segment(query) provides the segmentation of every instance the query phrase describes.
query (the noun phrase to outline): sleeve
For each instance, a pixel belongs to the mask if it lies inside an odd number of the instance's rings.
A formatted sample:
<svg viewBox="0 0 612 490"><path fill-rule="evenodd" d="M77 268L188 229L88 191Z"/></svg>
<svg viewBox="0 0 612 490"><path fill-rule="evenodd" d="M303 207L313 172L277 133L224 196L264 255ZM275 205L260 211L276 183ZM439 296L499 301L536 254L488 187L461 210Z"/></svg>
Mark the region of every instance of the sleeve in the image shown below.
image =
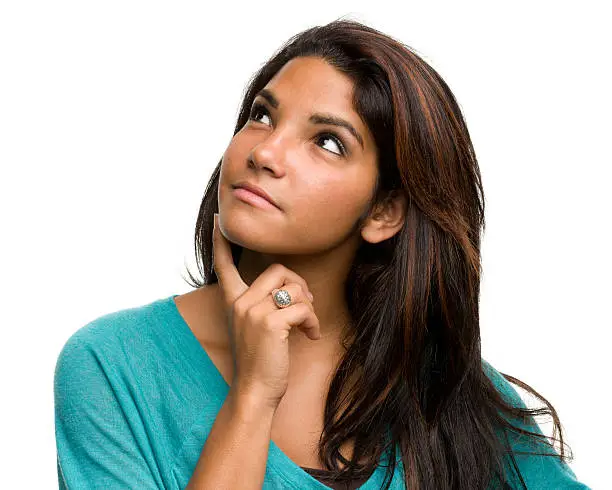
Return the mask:
<svg viewBox="0 0 612 490"><path fill-rule="evenodd" d="M101 362L101 358L89 344L83 327L70 338L63 347L56 362L54 378L55 432L56 440L59 489L155 489L160 487L141 450Z"/></svg>
<svg viewBox="0 0 612 490"><path fill-rule="evenodd" d="M518 438L511 442L514 451L525 451L550 453L558 456L547 456L523 454L515 454L516 461L526 485L529 490L547 490L552 489L577 490L591 490L586 484L579 482L574 472L565 462L561 462L557 452L551 447L540 442L538 447L533 445L530 439ZM508 380L487 362L483 360L485 371L503 397L516 407L527 408L523 400ZM527 423L519 425L524 429L542 434L541 429L532 416Z"/></svg>

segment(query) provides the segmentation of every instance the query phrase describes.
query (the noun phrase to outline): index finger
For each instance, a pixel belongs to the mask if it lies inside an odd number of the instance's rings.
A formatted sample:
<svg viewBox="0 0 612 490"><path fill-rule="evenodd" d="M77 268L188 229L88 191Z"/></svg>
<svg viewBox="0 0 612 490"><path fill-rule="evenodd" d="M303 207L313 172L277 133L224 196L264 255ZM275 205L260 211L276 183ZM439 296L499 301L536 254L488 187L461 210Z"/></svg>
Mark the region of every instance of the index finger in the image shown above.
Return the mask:
<svg viewBox="0 0 612 490"><path fill-rule="evenodd" d="M228 306L232 306L237 299L248 289L248 286L243 280L234 264L230 244L221 232L219 224L219 216L217 212L214 215L213 240L213 267L217 276L222 293Z"/></svg>

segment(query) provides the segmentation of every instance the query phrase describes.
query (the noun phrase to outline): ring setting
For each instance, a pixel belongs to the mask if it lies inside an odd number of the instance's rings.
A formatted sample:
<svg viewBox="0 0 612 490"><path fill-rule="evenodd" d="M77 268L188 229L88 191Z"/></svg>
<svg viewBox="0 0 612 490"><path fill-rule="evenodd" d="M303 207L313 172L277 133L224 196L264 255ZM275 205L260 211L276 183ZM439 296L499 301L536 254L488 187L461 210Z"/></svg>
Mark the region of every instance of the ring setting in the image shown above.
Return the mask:
<svg viewBox="0 0 612 490"><path fill-rule="evenodd" d="M291 305L291 297L288 291L283 289L280 289L273 294L273 299L278 308L285 308Z"/></svg>

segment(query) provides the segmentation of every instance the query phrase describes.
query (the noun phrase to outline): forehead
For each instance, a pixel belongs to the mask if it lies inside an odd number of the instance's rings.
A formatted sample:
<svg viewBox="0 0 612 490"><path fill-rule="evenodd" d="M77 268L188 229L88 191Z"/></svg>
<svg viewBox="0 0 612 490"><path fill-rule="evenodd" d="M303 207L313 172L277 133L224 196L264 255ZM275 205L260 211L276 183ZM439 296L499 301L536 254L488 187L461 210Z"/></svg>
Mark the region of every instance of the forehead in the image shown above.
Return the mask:
<svg viewBox="0 0 612 490"><path fill-rule="evenodd" d="M266 88L272 90L280 101L282 110L285 105L315 111L328 111L342 114L347 117L352 116L351 121L355 122L358 117L352 106L352 99L354 87L352 80L321 58L313 57L299 57L291 60L285 64L267 84Z"/></svg>

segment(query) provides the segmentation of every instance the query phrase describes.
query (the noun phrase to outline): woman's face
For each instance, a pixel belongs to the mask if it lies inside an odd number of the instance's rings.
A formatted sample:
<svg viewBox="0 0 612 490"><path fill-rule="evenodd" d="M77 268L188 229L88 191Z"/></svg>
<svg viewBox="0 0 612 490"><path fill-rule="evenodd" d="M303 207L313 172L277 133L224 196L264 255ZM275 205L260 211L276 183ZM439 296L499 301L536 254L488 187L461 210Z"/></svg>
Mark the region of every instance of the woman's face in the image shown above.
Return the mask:
<svg viewBox="0 0 612 490"><path fill-rule="evenodd" d="M219 186L220 225L229 240L251 250L273 254L315 254L331 249L348 239L358 218L365 210L372 196L377 174L377 151L371 134L352 106L353 82L321 58L302 57L292 59L265 85L266 94L255 96L249 120L232 139L223 156ZM259 207L240 199L233 186L244 180L263 189L279 206ZM356 135L346 128L316 118L316 114L344 120L353 128Z"/></svg>

